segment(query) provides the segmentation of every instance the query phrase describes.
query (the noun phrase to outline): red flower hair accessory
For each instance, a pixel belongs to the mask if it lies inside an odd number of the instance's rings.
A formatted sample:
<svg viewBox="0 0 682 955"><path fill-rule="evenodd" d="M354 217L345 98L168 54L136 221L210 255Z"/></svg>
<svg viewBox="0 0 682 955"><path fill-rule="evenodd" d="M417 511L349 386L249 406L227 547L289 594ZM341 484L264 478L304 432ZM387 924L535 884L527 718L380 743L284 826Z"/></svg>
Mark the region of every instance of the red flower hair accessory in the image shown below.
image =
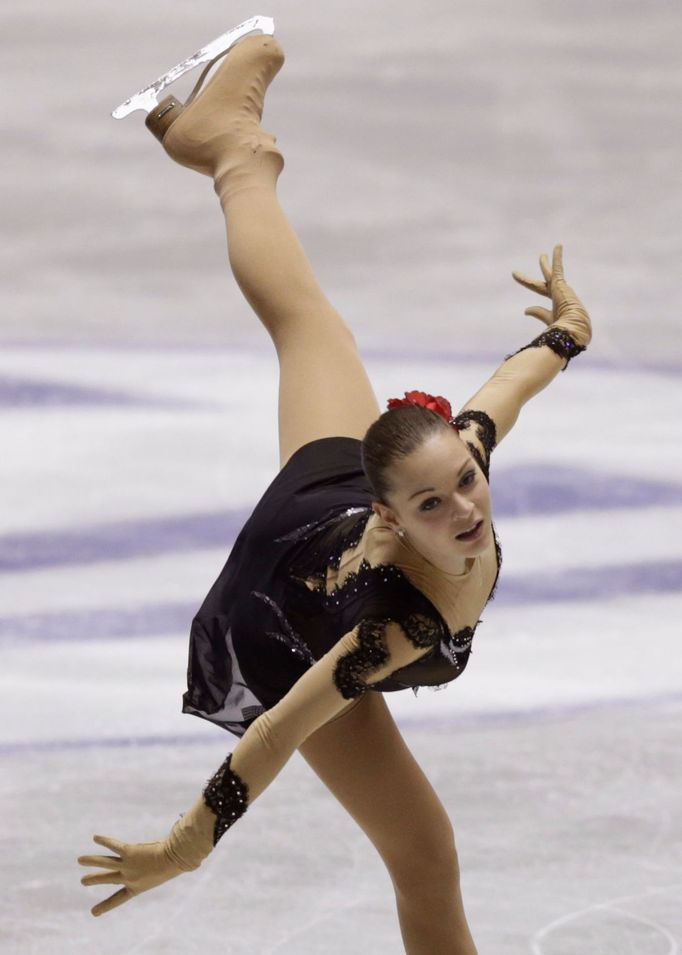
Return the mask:
<svg viewBox="0 0 682 955"><path fill-rule="evenodd" d="M419 405L435 412L445 419L455 430L460 431L455 424L450 403L444 396L435 396L416 390L404 393L405 399L390 398L387 403L387 410L402 406L406 406L412 404Z"/></svg>

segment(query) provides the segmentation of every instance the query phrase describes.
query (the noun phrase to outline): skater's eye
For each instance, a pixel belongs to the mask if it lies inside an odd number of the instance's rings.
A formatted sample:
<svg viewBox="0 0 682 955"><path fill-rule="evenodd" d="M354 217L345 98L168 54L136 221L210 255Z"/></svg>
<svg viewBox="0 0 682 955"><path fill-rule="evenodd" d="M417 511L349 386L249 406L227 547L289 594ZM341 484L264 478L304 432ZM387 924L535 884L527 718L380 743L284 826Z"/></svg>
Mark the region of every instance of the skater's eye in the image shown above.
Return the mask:
<svg viewBox="0 0 682 955"><path fill-rule="evenodd" d="M432 497L425 500L420 506L419 510L425 512L432 511L436 509L441 499L437 497ZM475 470L469 470L463 477L460 483L464 487L471 487L475 482L476 478L476 474ZM437 502L432 506L432 502Z"/></svg>

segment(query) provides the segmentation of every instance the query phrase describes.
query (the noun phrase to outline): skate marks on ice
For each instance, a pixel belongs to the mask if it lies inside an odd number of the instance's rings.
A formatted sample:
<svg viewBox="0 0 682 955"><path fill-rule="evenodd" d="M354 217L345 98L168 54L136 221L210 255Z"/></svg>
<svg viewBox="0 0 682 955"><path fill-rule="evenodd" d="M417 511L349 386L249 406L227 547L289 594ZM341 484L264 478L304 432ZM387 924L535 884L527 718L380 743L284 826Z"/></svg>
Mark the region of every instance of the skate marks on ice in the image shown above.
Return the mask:
<svg viewBox="0 0 682 955"><path fill-rule="evenodd" d="M682 881L667 886L643 889L641 893L608 899L563 915L546 924L534 934L531 940L532 955L573 955L577 952L597 952L601 955L678 955L680 950L678 941L664 925L642 914L629 910L628 905L636 905L661 895L673 894L679 897L682 892Z"/></svg>

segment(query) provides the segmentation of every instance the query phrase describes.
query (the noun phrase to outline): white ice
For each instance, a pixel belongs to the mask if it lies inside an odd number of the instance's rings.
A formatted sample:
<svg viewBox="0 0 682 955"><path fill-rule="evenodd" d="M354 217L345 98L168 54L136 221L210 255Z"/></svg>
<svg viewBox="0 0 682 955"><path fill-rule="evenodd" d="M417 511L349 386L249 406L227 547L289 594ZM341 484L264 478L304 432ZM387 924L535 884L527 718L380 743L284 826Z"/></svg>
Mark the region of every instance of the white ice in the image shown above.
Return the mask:
<svg viewBox="0 0 682 955"><path fill-rule="evenodd" d="M464 404L503 358L542 330L523 310L541 300L512 281L512 269L538 275L538 256L562 241L567 278L590 307L593 345L524 408L515 428L493 453L493 501L543 478L519 515L502 506L496 522L504 557L498 597L484 610L468 669L446 689L385 696L408 742L447 808L457 833L465 905L481 955L675 955L682 939L680 842L682 546L682 339L679 333L679 71L680 10L664 5L472 5L330 2L320 9L274 0L268 10L289 59L269 96L264 122L286 153L279 194L329 295L353 329L380 402L416 387ZM55 9L13 0L1 12L7 53L0 61L6 95L3 314L0 318L0 728L2 880L0 938L1 955L191 955L217 951L238 955L385 955L403 952L389 877L370 843L297 754L201 869L95 920L88 911L109 890L82 887L76 856L95 850L95 831L138 842L162 837L237 741L229 733L182 713L189 623L228 555L233 530L277 472L277 365L274 350L228 274L223 223L209 181L169 162L139 122L113 123L108 111L130 91L256 10L221 11L212 3L95 5L69 0ZM176 543L145 551L151 520L176 527ZM544 508L552 479L584 504ZM212 521L210 536L177 529L180 518Z"/></svg>

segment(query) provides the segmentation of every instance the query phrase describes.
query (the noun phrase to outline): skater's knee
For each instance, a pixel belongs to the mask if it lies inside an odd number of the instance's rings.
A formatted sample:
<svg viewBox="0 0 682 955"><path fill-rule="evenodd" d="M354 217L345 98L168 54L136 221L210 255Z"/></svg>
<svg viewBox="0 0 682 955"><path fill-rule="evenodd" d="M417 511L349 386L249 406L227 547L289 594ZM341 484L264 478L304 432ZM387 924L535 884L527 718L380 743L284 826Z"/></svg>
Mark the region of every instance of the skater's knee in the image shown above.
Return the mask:
<svg viewBox="0 0 682 955"><path fill-rule="evenodd" d="M396 892L413 899L425 896L429 898L443 894L447 896L452 892L458 890L460 873L458 856L452 827L448 820L440 822L438 826L405 841L403 847L386 860Z"/></svg>

